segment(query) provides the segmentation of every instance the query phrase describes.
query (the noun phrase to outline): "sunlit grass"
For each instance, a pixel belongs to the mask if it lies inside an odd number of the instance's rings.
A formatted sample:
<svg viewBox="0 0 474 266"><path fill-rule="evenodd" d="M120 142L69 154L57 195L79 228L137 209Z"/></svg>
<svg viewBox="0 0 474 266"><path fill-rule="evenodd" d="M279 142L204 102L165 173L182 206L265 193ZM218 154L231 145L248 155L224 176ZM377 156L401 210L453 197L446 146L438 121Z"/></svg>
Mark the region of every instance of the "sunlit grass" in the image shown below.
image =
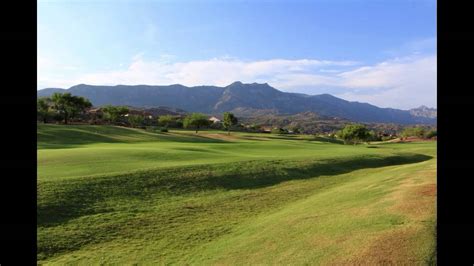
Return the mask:
<svg viewBox="0 0 474 266"><path fill-rule="evenodd" d="M217 131L203 131L196 135L191 131L174 131L167 133L153 133L135 129L100 126L75 126L39 125L38 130L38 257L40 262L61 264L74 262L86 265L101 263L182 264L255 264L380 263L384 261L404 263L429 261L434 251L434 195L424 192L415 197L411 196L435 184L436 150L435 143L384 144L369 149L366 145L343 145L322 141L310 136L277 136L269 134L231 133L232 138L226 137L226 133ZM393 248L393 252L380 252L377 247L387 242L385 249ZM424 211L416 211L414 206L423 207Z"/></svg>

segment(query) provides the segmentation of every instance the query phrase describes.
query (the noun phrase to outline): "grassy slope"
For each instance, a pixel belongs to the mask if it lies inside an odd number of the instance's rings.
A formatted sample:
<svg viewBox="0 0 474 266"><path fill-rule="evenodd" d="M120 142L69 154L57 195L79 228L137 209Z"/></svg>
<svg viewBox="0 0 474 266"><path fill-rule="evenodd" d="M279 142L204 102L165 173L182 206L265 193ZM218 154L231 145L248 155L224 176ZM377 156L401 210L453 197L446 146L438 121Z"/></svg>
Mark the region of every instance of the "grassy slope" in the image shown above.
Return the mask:
<svg viewBox="0 0 474 266"><path fill-rule="evenodd" d="M78 262L86 264L101 262L116 262L221 264L290 263L302 264L312 262L343 264L367 262L380 263L384 260L406 263L425 262L431 260L434 249L434 217L436 151L434 143L386 144L371 148L364 146L348 146L315 141L306 138L280 137L271 135L233 133L230 137L214 132L204 132L199 136L183 131L166 134L155 134L137 130L109 127L78 126L74 127L38 126L39 161L38 190L38 256L40 261L52 263Z"/></svg>

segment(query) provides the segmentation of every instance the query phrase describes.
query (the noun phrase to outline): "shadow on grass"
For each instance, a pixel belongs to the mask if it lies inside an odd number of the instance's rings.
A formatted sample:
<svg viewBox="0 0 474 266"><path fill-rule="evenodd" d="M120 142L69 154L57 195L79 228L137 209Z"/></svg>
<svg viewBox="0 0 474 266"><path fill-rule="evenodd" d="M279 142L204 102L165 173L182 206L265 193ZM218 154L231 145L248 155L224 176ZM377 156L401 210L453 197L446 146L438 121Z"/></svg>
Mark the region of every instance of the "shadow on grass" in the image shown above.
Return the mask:
<svg viewBox="0 0 474 266"><path fill-rule="evenodd" d="M56 225L81 216L113 211L113 207L107 206L107 201L122 200L147 200L158 194L167 195L179 195L217 189L256 189L275 185L285 181L303 179L316 178L324 175L329 176L347 173L355 170L421 162L431 159L431 156L419 154L403 154L387 156L369 156L319 161L251 161L228 164L218 164L206 166L195 166L147 171L111 176L65 180L59 182L49 181L40 182L38 186L37 225L46 227Z"/></svg>
<svg viewBox="0 0 474 266"><path fill-rule="evenodd" d="M332 143L339 144L344 144L344 141L338 139L328 138L317 136L316 136L312 139L310 140L315 141L316 141Z"/></svg>

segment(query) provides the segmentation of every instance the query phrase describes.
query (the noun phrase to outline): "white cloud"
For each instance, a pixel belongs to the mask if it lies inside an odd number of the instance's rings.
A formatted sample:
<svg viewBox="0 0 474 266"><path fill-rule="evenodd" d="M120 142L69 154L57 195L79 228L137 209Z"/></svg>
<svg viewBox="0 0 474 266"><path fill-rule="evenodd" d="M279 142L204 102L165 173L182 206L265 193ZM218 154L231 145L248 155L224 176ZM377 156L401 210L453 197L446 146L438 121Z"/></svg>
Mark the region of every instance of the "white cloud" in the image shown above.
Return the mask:
<svg viewBox="0 0 474 266"><path fill-rule="evenodd" d="M436 106L437 76L437 59L436 55L422 57L409 57L391 60L373 66L363 67L350 71L339 74L341 81L340 86L347 88L347 92L338 95L349 100L354 100L367 102L384 107L394 107L406 109L418 106L423 104L429 106ZM362 89L364 93L356 93L353 89Z"/></svg>
<svg viewBox="0 0 474 266"><path fill-rule="evenodd" d="M384 50L386 51L382 52L391 57L413 54L431 54L436 52L437 40L438 39L434 36L431 37L414 39L399 46L393 48L389 50Z"/></svg>
<svg viewBox="0 0 474 266"><path fill-rule="evenodd" d="M241 81L246 83L257 82L266 82L276 88L284 91L301 92L310 94L326 92L347 99L367 102L384 107L409 108L423 104L429 106L436 106L436 55L421 57L409 57L392 59L375 65L363 66L358 62L350 61L337 61L306 59L293 60L283 59L278 59L251 61L245 61L230 57L216 58L205 60L173 63L168 60L148 61L143 58L145 54L141 53L133 57L131 64L127 69L106 71L70 77L68 86L62 86L67 83L63 76L54 86L66 87L81 83L97 85L138 84L158 85L175 84L179 83L187 86L206 85L225 86L235 81ZM42 84L53 80L49 78L42 77ZM42 59L42 64L48 64L47 60Z"/></svg>
<svg viewBox="0 0 474 266"><path fill-rule="evenodd" d="M141 52L137 54L132 57L132 61L138 61L143 59L143 56L146 54L143 52Z"/></svg>
<svg viewBox="0 0 474 266"><path fill-rule="evenodd" d="M291 87L291 79L301 78L308 76L313 69L322 66L352 66L357 64L357 62L349 61L335 61L302 59L298 60L274 59L270 60L250 61L250 62L228 57L222 58L215 58L208 60L170 63L164 60L156 61L147 61L143 59L143 52L132 58L132 62L127 70L120 70L89 74L81 77L75 81L76 83L99 84L173 84L177 83L189 86L203 85L210 85L225 86L237 80L244 82L253 82L258 81L271 83L281 87ZM326 78L322 76L320 77L310 77L313 81L317 78ZM300 80L296 84L306 84Z"/></svg>
<svg viewBox="0 0 474 266"><path fill-rule="evenodd" d="M341 70L331 69L320 69L319 72L324 73L338 73L342 72Z"/></svg>

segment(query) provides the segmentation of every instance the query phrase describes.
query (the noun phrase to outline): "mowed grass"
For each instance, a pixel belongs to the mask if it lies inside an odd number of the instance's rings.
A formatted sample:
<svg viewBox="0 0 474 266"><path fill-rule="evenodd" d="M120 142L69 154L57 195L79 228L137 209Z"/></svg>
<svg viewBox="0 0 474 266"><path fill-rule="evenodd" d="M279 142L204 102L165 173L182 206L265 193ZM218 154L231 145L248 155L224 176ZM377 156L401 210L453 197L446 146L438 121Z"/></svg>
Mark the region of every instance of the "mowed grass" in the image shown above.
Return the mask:
<svg viewBox="0 0 474 266"><path fill-rule="evenodd" d="M157 134L141 130L103 126L74 126L38 125L38 263L51 264L72 263L86 265L103 263L132 264L191 264L195 265L284 264L429 264L434 262L435 241L436 143L415 143L367 145L341 145L308 136L282 136L265 134L227 133L204 130L197 135L190 131L175 131Z"/></svg>

